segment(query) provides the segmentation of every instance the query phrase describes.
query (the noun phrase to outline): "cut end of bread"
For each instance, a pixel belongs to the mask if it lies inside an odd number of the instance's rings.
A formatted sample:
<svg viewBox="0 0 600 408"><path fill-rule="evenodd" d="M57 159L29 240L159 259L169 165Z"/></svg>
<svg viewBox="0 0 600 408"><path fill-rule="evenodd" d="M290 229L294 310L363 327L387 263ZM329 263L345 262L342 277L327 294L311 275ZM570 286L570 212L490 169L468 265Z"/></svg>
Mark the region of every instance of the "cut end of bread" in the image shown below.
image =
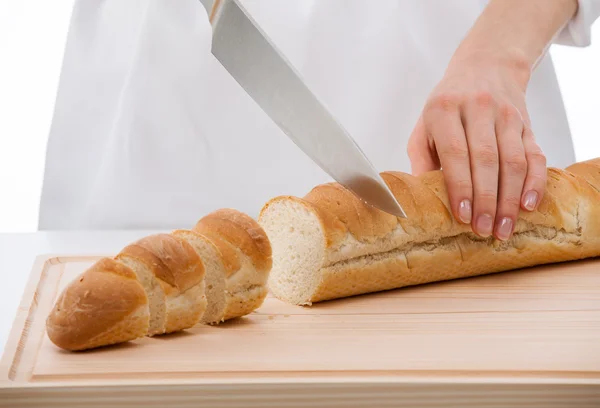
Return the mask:
<svg viewBox="0 0 600 408"><path fill-rule="evenodd" d="M269 279L269 288L273 295L287 302L298 305L310 305L320 282L320 276L319 271L325 261L325 254L326 240L321 220L315 209L305 201L297 198L287 197L272 199L262 210L259 219L259 223L267 233L273 249L273 265Z"/></svg>
<svg viewBox="0 0 600 408"><path fill-rule="evenodd" d="M198 284L194 286L182 293L179 293L173 296L167 296L167 319L165 325L165 334L171 333L188 329L193 327L198 324L207 307L207 301L203 285Z"/></svg>
<svg viewBox="0 0 600 408"><path fill-rule="evenodd" d="M192 246L185 239L169 234L155 234L143 238L127 246L118 254L116 258L134 270L147 293L150 300L150 318L151 324L147 335L152 336L187 329L198 323L206 308L207 303L204 291L204 280L205 270L203 262Z"/></svg>
<svg viewBox="0 0 600 408"><path fill-rule="evenodd" d="M147 335L152 336L165 333L166 315L165 293L159 281L152 272L151 268L147 266L144 262L134 256L130 255L124 251L117 255L116 260L125 265L135 272L139 281L148 296L150 316L149 325Z"/></svg>
<svg viewBox="0 0 600 408"><path fill-rule="evenodd" d="M65 350L76 351L130 341L145 336L149 326L149 315L148 300L143 288L129 268L109 258L105 258L96 263L68 285L60 295L48 317L46 323L48 337L55 345Z"/></svg>
<svg viewBox="0 0 600 408"><path fill-rule="evenodd" d="M272 265L272 248L267 235L256 220L244 213L234 209L221 209L211 213L200 219L193 229L193 231L212 239L216 237L227 242L253 261L254 266L257 271L265 273L269 273Z"/></svg>
<svg viewBox="0 0 600 408"><path fill-rule="evenodd" d="M186 240L192 245L202 260L205 266L205 293L207 301L207 307L201 318L201 324L209 324L220 321L223 317L226 308L225 283L227 272L218 249L210 239L198 233L188 230L175 230L173 235Z"/></svg>
<svg viewBox="0 0 600 408"><path fill-rule="evenodd" d="M238 304L245 299L245 294L265 291L272 264L272 248L267 234L258 222L246 214L234 209L222 209L213 212L200 219L191 231L176 233L189 241L206 264L206 288L208 300L208 309L201 321L206 324L217 324L226 320L248 314L260 306L264 297L259 301L260 296L252 296L244 305Z"/></svg>

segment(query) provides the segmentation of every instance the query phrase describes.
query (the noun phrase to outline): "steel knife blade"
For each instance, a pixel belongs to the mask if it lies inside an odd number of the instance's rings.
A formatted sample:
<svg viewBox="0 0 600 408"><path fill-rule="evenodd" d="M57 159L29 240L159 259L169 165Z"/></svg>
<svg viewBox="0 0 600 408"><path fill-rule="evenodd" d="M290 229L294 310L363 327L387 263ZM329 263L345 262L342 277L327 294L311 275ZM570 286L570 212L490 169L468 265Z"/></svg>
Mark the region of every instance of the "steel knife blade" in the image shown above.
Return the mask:
<svg viewBox="0 0 600 408"><path fill-rule="evenodd" d="M238 0L200 0L207 12L212 29L212 39L211 52L241 87L299 148L336 181L367 203L381 210L399 217L406 218L405 212L377 171L356 142L326 107L311 91L300 76Z"/></svg>

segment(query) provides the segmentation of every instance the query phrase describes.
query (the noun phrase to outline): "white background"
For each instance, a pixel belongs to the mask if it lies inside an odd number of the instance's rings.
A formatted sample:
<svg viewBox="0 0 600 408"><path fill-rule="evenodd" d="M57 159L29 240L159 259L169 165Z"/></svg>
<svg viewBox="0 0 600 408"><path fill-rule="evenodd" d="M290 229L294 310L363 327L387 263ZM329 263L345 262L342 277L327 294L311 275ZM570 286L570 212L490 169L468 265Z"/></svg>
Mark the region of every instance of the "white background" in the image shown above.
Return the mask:
<svg viewBox="0 0 600 408"><path fill-rule="evenodd" d="M39 199L43 176L46 142L51 120L73 0L0 0L0 232L31 232L37 229ZM600 94L600 23L593 27L593 38L598 42L587 48L555 47L551 49L574 138L577 161L600 156L600 105L598 101Z"/></svg>

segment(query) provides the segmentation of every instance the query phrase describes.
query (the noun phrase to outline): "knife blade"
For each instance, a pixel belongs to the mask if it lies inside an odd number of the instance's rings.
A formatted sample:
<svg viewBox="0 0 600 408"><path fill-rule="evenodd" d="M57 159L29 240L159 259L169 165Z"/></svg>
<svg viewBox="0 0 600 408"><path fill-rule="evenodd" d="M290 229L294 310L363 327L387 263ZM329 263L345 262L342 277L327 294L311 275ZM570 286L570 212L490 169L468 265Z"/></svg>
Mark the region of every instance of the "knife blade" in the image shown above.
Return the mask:
<svg viewBox="0 0 600 408"><path fill-rule="evenodd" d="M238 0L200 0L207 12L212 29L212 40L211 51L214 56L244 90L295 144L332 178L368 204L398 217L406 218L405 212L377 171L356 142L319 99L314 95L295 70Z"/></svg>

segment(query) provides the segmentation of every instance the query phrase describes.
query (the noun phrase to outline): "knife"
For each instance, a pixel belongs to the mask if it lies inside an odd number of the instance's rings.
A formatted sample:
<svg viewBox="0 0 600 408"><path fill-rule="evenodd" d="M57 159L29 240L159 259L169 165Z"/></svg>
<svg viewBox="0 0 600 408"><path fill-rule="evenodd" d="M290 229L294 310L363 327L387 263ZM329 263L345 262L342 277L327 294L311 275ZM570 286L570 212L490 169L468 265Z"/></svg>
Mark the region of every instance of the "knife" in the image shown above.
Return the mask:
<svg viewBox="0 0 600 408"><path fill-rule="evenodd" d="M368 204L395 216L406 218L405 212L377 171L357 144L349 134L310 90L292 66L278 50L238 0L200 0L207 12L212 29L212 39L211 52L227 71L261 108L299 148L336 181Z"/></svg>

